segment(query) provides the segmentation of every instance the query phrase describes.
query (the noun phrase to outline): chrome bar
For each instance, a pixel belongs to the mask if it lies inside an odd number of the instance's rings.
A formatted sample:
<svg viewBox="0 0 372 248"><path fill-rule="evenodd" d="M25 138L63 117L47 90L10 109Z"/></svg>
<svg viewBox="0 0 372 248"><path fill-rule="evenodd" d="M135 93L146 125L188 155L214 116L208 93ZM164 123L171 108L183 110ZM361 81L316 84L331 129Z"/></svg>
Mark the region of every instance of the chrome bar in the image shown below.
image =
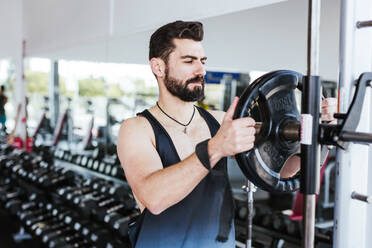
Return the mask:
<svg viewBox="0 0 372 248"><path fill-rule="evenodd" d="M360 28L358 29L368 27L372 27L372 20L368 21L358 21L356 24L357 28Z"/></svg>
<svg viewBox="0 0 372 248"><path fill-rule="evenodd" d="M368 203L372 203L372 196L364 195L358 193L354 191L353 191L351 195L351 198L354 199L362 201Z"/></svg>

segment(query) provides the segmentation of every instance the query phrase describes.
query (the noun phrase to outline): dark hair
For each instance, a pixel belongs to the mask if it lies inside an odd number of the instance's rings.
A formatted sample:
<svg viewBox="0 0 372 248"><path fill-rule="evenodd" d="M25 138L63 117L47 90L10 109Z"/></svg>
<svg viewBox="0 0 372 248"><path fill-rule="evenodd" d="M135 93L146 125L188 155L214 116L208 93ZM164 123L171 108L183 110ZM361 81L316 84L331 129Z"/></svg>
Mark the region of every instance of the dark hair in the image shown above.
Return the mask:
<svg viewBox="0 0 372 248"><path fill-rule="evenodd" d="M172 40L176 38L185 39L191 39L195 41L202 41L204 33L202 23L198 22L192 22L176 21L165 25L156 30L152 35L150 40L149 49L149 60L155 57L156 58L158 57L163 59L166 64L170 53L174 50L175 46Z"/></svg>
<svg viewBox="0 0 372 248"><path fill-rule="evenodd" d="M1 85L0 88L1 91L5 91L5 86L3 85Z"/></svg>

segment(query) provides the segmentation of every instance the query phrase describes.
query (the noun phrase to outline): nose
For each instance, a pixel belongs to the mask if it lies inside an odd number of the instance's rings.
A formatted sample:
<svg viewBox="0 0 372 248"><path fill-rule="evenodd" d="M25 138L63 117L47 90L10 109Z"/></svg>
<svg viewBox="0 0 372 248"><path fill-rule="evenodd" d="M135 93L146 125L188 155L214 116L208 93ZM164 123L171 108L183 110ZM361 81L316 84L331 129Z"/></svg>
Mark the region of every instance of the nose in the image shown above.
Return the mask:
<svg viewBox="0 0 372 248"><path fill-rule="evenodd" d="M206 74L205 66L200 60L198 63L194 63L196 64L196 68L195 69L194 74L198 76L203 76L203 78Z"/></svg>

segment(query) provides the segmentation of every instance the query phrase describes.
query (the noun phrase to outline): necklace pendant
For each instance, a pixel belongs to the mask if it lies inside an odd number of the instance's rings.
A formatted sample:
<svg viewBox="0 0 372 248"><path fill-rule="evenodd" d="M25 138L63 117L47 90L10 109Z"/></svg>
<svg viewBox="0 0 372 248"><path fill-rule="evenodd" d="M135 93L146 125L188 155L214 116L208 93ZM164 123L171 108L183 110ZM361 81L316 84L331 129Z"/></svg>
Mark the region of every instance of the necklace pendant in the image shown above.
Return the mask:
<svg viewBox="0 0 372 248"><path fill-rule="evenodd" d="M187 132L187 127L185 127L183 131L186 135Z"/></svg>

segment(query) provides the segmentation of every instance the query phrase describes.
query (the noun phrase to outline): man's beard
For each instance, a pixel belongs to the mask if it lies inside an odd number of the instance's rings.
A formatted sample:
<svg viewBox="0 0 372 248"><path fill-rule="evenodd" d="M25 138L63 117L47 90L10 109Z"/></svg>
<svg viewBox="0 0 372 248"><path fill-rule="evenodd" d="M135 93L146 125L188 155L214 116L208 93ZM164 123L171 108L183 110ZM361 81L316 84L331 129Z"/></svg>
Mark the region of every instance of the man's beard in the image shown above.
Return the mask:
<svg viewBox="0 0 372 248"><path fill-rule="evenodd" d="M200 101L204 99L204 86L205 82L203 76L197 76L191 79L188 79L185 83L185 84L180 80L170 77L169 78L169 73L168 68L166 68L165 73L165 85L168 90L172 95L177 97L184 101L189 102L191 102ZM200 83L202 87L196 86L192 89L188 89L188 85L195 82Z"/></svg>

